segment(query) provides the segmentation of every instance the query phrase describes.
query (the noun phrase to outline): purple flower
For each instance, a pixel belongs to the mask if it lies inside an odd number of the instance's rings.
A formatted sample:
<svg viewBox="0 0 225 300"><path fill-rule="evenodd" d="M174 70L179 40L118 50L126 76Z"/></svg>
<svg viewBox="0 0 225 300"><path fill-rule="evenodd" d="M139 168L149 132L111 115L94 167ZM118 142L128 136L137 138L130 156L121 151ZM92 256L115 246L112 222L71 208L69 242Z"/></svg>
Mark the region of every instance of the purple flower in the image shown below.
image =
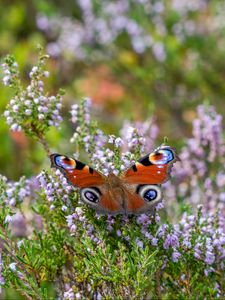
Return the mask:
<svg viewBox="0 0 225 300"><path fill-rule="evenodd" d="M159 238L164 237L166 232L167 232L168 226L167 224L162 224L159 228L157 233L157 237Z"/></svg>
<svg viewBox="0 0 225 300"><path fill-rule="evenodd" d="M168 234L165 240L163 245L164 249L168 249L170 247L175 248L173 247L178 247L179 245L179 238L175 232L173 233Z"/></svg>
<svg viewBox="0 0 225 300"><path fill-rule="evenodd" d="M205 258L205 263L210 265L214 263L215 259L215 257L214 253L213 253L210 251L206 251Z"/></svg>
<svg viewBox="0 0 225 300"><path fill-rule="evenodd" d="M172 261L174 262L178 262L179 259L181 255L180 252L178 252L175 248L172 254Z"/></svg>
<svg viewBox="0 0 225 300"><path fill-rule="evenodd" d="M151 222L148 215L144 214L141 214L141 215L137 217L137 224L147 225L151 223Z"/></svg>
<svg viewBox="0 0 225 300"><path fill-rule="evenodd" d="M136 242L137 246L143 249L144 245L144 243L140 240L137 238L136 237Z"/></svg>
<svg viewBox="0 0 225 300"><path fill-rule="evenodd" d="M158 239L153 237L151 240L151 244L154 246L157 246L158 244Z"/></svg>
<svg viewBox="0 0 225 300"><path fill-rule="evenodd" d="M75 299L73 289L72 288L68 289L65 293L64 291L63 299L66 300L74 300ZM81 298L76 298L79 299Z"/></svg>
<svg viewBox="0 0 225 300"><path fill-rule="evenodd" d="M117 230L116 233L119 238L121 235L121 231L119 230Z"/></svg>

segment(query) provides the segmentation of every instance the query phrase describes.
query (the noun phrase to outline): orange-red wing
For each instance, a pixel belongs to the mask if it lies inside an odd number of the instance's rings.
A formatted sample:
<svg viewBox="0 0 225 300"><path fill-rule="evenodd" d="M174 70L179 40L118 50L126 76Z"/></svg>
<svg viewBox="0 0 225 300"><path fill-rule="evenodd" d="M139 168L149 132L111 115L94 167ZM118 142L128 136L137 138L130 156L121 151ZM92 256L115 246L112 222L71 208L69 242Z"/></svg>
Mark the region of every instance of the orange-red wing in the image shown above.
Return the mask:
<svg viewBox="0 0 225 300"><path fill-rule="evenodd" d="M133 165L126 171L121 176L124 181L129 183L148 184L159 184L163 183L169 179L171 168L174 162L179 159L174 149L168 146L161 146L151 153L142 158L136 163Z"/></svg>
<svg viewBox="0 0 225 300"><path fill-rule="evenodd" d="M126 208L128 213L134 213L136 214L146 206L146 202L137 194L136 193L132 194L131 193L127 193L126 196L127 201L126 206L127 206Z"/></svg>
<svg viewBox="0 0 225 300"><path fill-rule="evenodd" d="M122 206L122 195L119 190L117 192L117 189L114 189L114 190L103 193L98 206L97 210L100 212L114 215L112 214L124 213L124 209Z"/></svg>
<svg viewBox="0 0 225 300"><path fill-rule="evenodd" d="M69 182L73 185L81 188L85 187L89 187L103 184L105 182L105 178L103 175L91 168L77 160L68 157L63 155L57 154L53 154L50 156L51 160L51 167L54 167L60 170L65 176Z"/></svg>
<svg viewBox="0 0 225 300"><path fill-rule="evenodd" d="M133 214L137 215L151 211L156 204L162 199L160 198L159 200L151 202L148 202L146 201L137 194L126 193L126 214Z"/></svg>

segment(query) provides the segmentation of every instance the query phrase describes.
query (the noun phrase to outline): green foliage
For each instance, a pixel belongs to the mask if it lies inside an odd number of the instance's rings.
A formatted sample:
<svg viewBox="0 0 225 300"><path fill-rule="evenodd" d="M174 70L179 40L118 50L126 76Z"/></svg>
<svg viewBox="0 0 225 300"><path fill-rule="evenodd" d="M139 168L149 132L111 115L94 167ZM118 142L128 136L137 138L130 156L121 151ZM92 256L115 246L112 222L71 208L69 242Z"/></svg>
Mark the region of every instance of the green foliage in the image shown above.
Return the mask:
<svg viewBox="0 0 225 300"><path fill-rule="evenodd" d="M8 177L0 176L0 295L5 299L157 299L223 299L225 292L224 253L225 242L223 210L224 188L223 177L217 185L218 178L224 174L223 141L217 143L217 138L222 131L215 115L208 103L204 118L215 126L215 139L211 138L214 133L201 124L204 135L198 135L197 150L203 150L203 158L189 149L183 153L183 172L192 167L192 172L184 181L174 178L172 194L166 208L147 217L125 216L100 216L80 202L79 191L68 186L63 177L49 168L50 147L66 153L75 153L82 161L89 157L89 161L97 170L121 173L126 166L125 161L132 162L151 149L144 147L143 137L151 139L150 133L140 135L138 124L145 128L143 120L154 114L160 127L159 141L169 142L179 149L189 143L182 137L190 135L191 124L196 116L196 105L208 98L224 117L224 62L225 30L223 16L224 4L220 1L207 1L181 2L177 9L175 1L109 1L103 4L98 1L91 1L92 11L86 14L79 1L33 1L0 2L0 24L1 56L12 53L2 60L3 70L0 75L5 85L9 85L12 89L0 88L0 115L6 109L4 116L0 116L0 130L1 140L0 163L1 173ZM119 2L125 5L125 24L137 24L143 31L139 32L138 39L144 33L152 39L152 45L141 52L135 50L131 32L122 30L109 44L100 43L101 28L89 39L94 25L106 23L110 30L116 30L112 24L121 12L115 9L115 17L109 18L112 8L106 14L103 9L108 4L115 4ZM62 51L47 62L48 57L41 50L36 64L36 44L41 44L49 50L52 43ZM137 127L124 134L124 140L117 137L121 126L127 119L138 120ZM69 47L75 43L74 32L78 34L83 30L74 30L74 23L85 29L78 53ZM89 94L93 99L93 113L100 123L90 119L91 104L85 99L75 104L69 117L70 104ZM54 30L37 28L40 16L45 16L48 24L53 20ZM193 215L193 200L202 202L209 213L205 214L203 208ZM90 16L94 19L92 26L87 25L85 17ZM199 176L199 162L203 164L204 174ZM60 128L61 114L66 117ZM44 80L48 75L47 68L52 75L48 80ZM210 161L211 151L216 158ZM63 110L59 113L63 96ZM10 132L5 123L5 117L10 128ZM46 168L36 179L37 173ZM147 2L147 10L141 3ZM214 200L216 205L209 211ZM169 195L172 186L167 186ZM65 95L61 87L67 91Z"/></svg>

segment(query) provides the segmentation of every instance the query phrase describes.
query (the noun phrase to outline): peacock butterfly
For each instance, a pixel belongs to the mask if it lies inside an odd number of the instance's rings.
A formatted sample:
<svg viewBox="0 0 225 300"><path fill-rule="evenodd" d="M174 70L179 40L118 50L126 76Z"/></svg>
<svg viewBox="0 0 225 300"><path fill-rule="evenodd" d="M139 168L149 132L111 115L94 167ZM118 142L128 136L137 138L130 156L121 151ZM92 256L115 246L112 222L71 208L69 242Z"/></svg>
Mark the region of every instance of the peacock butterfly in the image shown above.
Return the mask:
<svg viewBox="0 0 225 300"><path fill-rule="evenodd" d="M167 181L170 175L171 168L175 162L179 159L174 148L168 146L162 145L152 152L143 157L137 162L133 164L124 172L119 177L112 173L106 176L79 161L60 154L54 154L50 155L51 161L51 166L60 170L65 176L70 184L80 188L81 199L97 211L106 214L134 214L136 215L150 211L162 198L161 184Z"/></svg>

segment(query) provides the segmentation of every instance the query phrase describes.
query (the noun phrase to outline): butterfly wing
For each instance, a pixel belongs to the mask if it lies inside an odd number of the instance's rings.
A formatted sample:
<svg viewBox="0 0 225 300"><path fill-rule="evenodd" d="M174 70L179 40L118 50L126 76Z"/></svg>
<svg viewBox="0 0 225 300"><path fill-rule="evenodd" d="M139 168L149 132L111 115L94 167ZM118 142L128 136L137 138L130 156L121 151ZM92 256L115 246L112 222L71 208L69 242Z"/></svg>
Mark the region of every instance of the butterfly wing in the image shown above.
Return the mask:
<svg viewBox="0 0 225 300"><path fill-rule="evenodd" d="M63 155L57 154L53 154L50 156L51 162L51 167L54 167L58 169L64 174L68 181L72 185L80 188L94 186L103 184L105 181L105 177L101 174L90 167L77 160L68 157Z"/></svg>
<svg viewBox="0 0 225 300"><path fill-rule="evenodd" d="M144 213L152 209L163 197L160 185L168 180L169 176L170 176L171 168L174 162L179 159L174 149L168 146L161 146L155 150L151 153L142 158L121 175L121 179L125 187L125 191L126 211L127 214L139 214Z"/></svg>
<svg viewBox="0 0 225 300"><path fill-rule="evenodd" d="M126 182L133 184L135 183L140 184L161 184L167 181L170 175L172 164L179 159L175 151L175 149L168 146L161 146L149 154L140 159L137 163L133 164L129 169L122 174L121 178Z"/></svg>
<svg viewBox="0 0 225 300"><path fill-rule="evenodd" d="M125 213L128 214L133 214L137 215L148 212L149 211L162 199L162 192L160 186L156 185L145 184L141 185L137 184L126 184L125 193L125 208L126 206Z"/></svg>
<svg viewBox="0 0 225 300"><path fill-rule="evenodd" d="M108 177L107 177L88 166L79 161L60 154L53 154L50 156L51 162L51 166L60 170L65 176L70 184L80 188L81 199L86 203L96 210L101 213L110 214L116 214L124 212L123 203L123 199L122 190L119 188L115 188L112 190L108 181Z"/></svg>

